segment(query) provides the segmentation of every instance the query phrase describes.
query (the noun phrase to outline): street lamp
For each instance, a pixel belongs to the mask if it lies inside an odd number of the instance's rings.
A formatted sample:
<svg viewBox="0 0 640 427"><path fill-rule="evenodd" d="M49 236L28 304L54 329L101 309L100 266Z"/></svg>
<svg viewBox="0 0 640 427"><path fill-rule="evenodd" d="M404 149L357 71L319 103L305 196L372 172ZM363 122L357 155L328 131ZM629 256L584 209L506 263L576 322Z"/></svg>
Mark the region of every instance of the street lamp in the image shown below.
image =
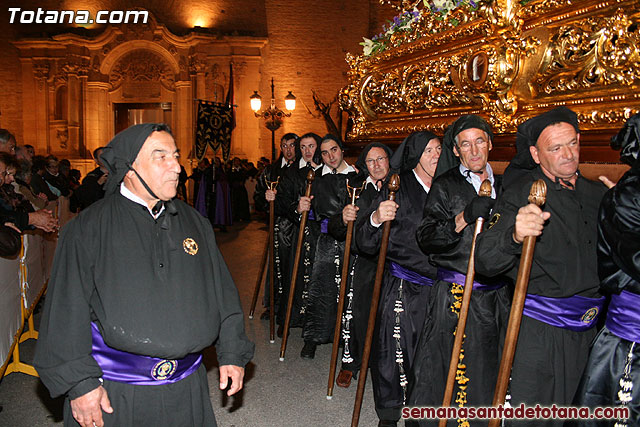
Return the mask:
<svg viewBox="0 0 640 427"><path fill-rule="evenodd" d="M275 162L276 157L275 142L275 131L281 127L284 117L289 117L295 108L296 98L290 90L285 97L285 104L286 112L280 109L275 105L274 86L274 82L272 77L271 82L271 103L268 109L261 110L261 97L256 90L250 98L251 108L253 110L256 117L261 117L266 120L265 125L271 132L272 136L271 144L272 158L272 163Z"/></svg>

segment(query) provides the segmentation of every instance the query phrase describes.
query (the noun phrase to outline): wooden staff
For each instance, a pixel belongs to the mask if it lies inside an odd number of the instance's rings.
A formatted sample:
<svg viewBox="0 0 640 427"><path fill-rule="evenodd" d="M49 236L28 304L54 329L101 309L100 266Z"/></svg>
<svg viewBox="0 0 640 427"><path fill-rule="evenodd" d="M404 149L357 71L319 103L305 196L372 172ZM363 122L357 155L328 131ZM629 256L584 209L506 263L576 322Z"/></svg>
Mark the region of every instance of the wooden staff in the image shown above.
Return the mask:
<svg viewBox="0 0 640 427"><path fill-rule="evenodd" d="M516 348L527 291L530 273L536 240L536 236L525 236L523 243L523 247L508 324L504 346L493 401L493 406L496 407L504 404ZM537 180L531 187L528 201L540 207L545 204L546 198L547 188L544 180ZM492 419L489 423L489 427L498 427L500 423L500 419Z"/></svg>
<svg viewBox="0 0 640 427"><path fill-rule="evenodd" d="M348 220L342 269L341 282L338 302L336 319L333 342L327 393L327 399L331 400L333 393L336 367L338 352L340 332L342 324L342 313L344 306L344 299L346 291L346 285L348 278L350 253L354 222ZM355 202L364 187L364 182L361 187L350 187L347 179L347 190L351 199L351 205L355 207Z"/></svg>
<svg viewBox="0 0 640 427"><path fill-rule="evenodd" d="M265 273L265 269L268 255L269 238L265 243L259 271L260 271L256 281L253 294L252 301L249 313L249 319L253 319L258 297L262 282L263 277Z"/></svg>
<svg viewBox="0 0 640 427"><path fill-rule="evenodd" d="M275 343L275 329L274 296L274 254L275 238L274 234L275 220L275 213L274 202L272 199L269 203L270 210L269 223L269 288L270 292L269 301L270 312L269 310L270 330L270 343ZM266 181L266 176L265 179L268 189L274 192L279 182L279 178L275 181Z"/></svg>
<svg viewBox="0 0 640 427"><path fill-rule="evenodd" d="M476 221L471 246L461 306L455 334L454 344L451 356L442 407L450 407L452 399L455 379L464 336L469 309L475 273L475 255L476 237L482 230L484 219L480 216ZM482 183L479 190L478 195L482 197L490 197L492 192L491 182L486 178ZM439 422L439 427L445 427L447 423L447 418L441 418Z"/></svg>
<svg viewBox="0 0 640 427"><path fill-rule="evenodd" d="M284 361L285 354L289 330L289 326L292 310L297 276L304 237L304 232L308 216L308 211L304 211L301 217L298 238L291 279L286 315L279 360ZM315 177L314 170L310 169L306 177L307 183L305 197L310 197L311 195L312 183Z"/></svg>
<svg viewBox="0 0 640 427"><path fill-rule="evenodd" d="M368 321L368 325L362 357L361 366L353 412L351 426L356 427L358 426L364 391L373 336L381 288L381 284L384 271L390 231L391 221L386 221L383 226L383 232L372 297ZM389 192L389 200L395 200L395 194L399 188L400 180L398 174L393 174L388 184Z"/></svg>

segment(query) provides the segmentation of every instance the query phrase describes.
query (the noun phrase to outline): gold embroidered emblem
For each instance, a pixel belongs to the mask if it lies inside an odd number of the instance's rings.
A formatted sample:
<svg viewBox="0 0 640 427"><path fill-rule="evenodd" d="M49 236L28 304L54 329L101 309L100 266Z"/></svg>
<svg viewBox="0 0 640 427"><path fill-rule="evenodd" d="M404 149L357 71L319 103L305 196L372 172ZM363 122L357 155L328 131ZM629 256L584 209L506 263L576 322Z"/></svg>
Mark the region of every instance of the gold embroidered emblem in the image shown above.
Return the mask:
<svg viewBox="0 0 640 427"><path fill-rule="evenodd" d="M488 229L490 229L497 223L500 218L501 215L499 213L495 213L491 218L488 224Z"/></svg>
<svg viewBox="0 0 640 427"><path fill-rule="evenodd" d="M151 375L155 380L160 381L165 380L172 376L175 372L177 367L177 361L173 360L164 360L159 362L152 368Z"/></svg>
<svg viewBox="0 0 640 427"><path fill-rule="evenodd" d="M196 242L191 238L186 238L183 242L183 248L187 254L192 255L193 255L197 254L198 250L198 246Z"/></svg>
<svg viewBox="0 0 640 427"><path fill-rule="evenodd" d="M582 322L588 324L592 322L597 316L599 312L599 311L598 307L592 307L584 313L581 319Z"/></svg>

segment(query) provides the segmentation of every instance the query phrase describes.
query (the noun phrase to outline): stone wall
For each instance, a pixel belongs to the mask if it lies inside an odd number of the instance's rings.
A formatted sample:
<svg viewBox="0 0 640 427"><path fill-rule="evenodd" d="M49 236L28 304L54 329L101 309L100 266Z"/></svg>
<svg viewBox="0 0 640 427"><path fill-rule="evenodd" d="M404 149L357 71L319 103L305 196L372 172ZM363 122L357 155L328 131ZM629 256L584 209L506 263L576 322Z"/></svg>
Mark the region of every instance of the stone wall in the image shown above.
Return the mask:
<svg viewBox="0 0 640 427"><path fill-rule="evenodd" d="M263 106L269 104L271 76L275 79L276 105L284 109L284 97L290 89L298 98L297 109L290 118L285 119L283 127L276 132L276 142L286 132L304 133L311 130L322 135L327 132L324 121L314 109L311 90L316 91L321 100L328 104L346 83L347 66L344 57L347 52L359 52L361 39L379 31L383 22L396 13L388 7L380 5L377 0L321 0L314 2L295 0L284 2L276 0L186 0L166 8L167 1L146 1L138 3L151 12L159 23L178 35L185 35L196 25L215 29L222 34L245 36L268 37L268 42L262 53L262 64L259 70L260 87L255 87L263 97ZM103 29L99 27L81 29L62 24L10 24L8 7L19 7L23 10L59 10L63 9L88 10L94 14L99 9L132 9L126 2L116 1L67 0L62 2L51 0L12 1L0 10L0 49L2 56L0 67L0 126L7 128L15 134L19 143L23 142L27 127L34 125L23 121L23 111L36 107L23 95L22 80L32 76L23 76L18 51L11 41L27 38L45 38L72 30L88 37L99 35ZM261 156L270 156L271 134L259 119L250 116L249 101L243 92L235 101L243 121L254 120L258 123L237 123L232 154L255 160ZM39 153L45 154L46 146L38 141L26 141L40 147ZM236 75L236 90L241 83L242 75ZM336 119L338 108L335 103L331 112Z"/></svg>

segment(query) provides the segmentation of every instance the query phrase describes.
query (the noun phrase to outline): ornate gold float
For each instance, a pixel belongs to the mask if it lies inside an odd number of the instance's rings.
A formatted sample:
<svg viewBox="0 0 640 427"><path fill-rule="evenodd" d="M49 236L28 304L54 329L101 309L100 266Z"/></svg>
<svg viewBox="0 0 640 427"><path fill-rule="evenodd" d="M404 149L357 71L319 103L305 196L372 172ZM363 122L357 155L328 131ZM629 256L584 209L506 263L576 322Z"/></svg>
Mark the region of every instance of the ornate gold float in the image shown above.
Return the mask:
<svg viewBox="0 0 640 427"><path fill-rule="evenodd" d="M347 138L356 145L372 141L395 142L414 131L428 129L439 134L460 114L481 114L492 124L496 134L493 159L508 160L513 156L516 126L536 114L560 105L567 105L578 113L582 133L582 161L617 161L618 155L608 147L609 137L617 131L628 117L640 111L640 0L535 0L527 2L495 0L479 2L477 9L456 8L443 21L424 11L411 31L392 34L389 49L367 57L346 55L349 66L348 83L340 93L341 108L350 114L354 124ZM399 9L409 10L423 2L391 1Z"/></svg>

